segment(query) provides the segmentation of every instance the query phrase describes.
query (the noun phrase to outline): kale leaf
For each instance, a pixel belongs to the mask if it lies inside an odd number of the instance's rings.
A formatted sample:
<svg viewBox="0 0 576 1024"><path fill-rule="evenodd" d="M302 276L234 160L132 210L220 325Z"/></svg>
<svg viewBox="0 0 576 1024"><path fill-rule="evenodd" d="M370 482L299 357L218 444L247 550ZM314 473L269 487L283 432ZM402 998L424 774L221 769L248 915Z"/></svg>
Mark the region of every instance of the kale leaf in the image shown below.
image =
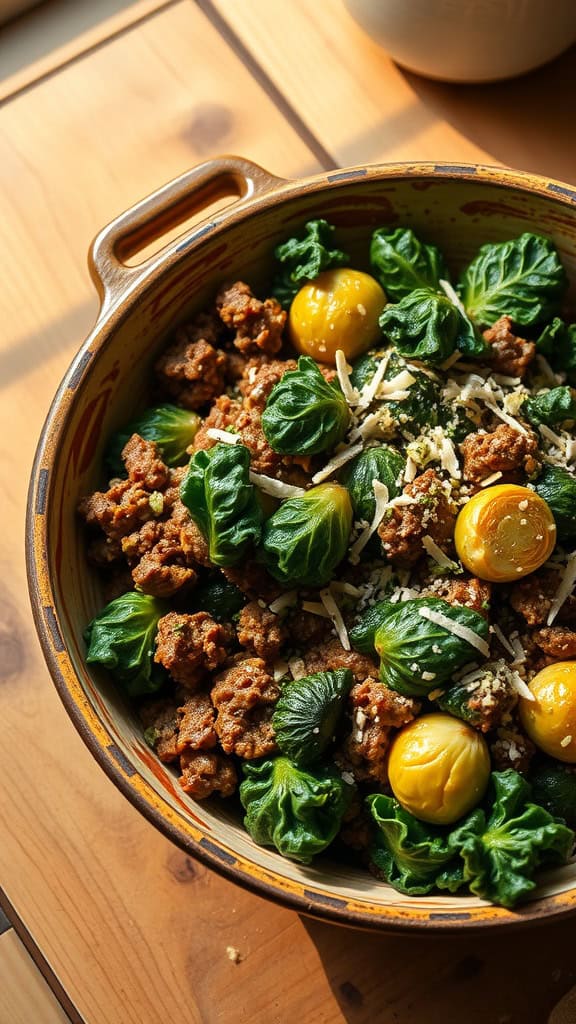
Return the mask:
<svg viewBox="0 0 576 1024"><path fill-rule="evenodd" d="M402 491L402 476L406 463L402 455L392 446L381 445L377 447L367 448L347 464L341 476L341 481L349 492L356 518L371 522L375 513L376 503L373 485L374 479L386 485L391 499Z"/></svg>
<svg viewBox="0 0 576 1024"><path fill-rule="evenodd" d="M297 370L287 372L272 389L262 416L262 427L269 444L274 450L283 454L311 455L325 451L339 442L346 432L350 418L349 408L338 381L327 382L314 360L307 356L300 356Z"/></svg>
<svg viewBox="0 0 576 1024"><path fill-rule="evenodd" d="M373 234L370 247L370 262L375 276L384 289L389 300L397 302L417 289L426 288L438 290L440 279L448 277L442 255L436 246L423 243L410 228L400 228L390 231L384 228L377 229Z"/></svg>
<svg viewBox="0 0 576 1024"><path fill-rule="evenodd" d="M181 499L188 509L192 518L201 531L208 544L210 561L215 565L222 567L234 565L241 560L250 544L257 544L260 538L262 515L254 487L249 478L250 450L243 445L218 444L210 449L197 451L191 460L180 489Z"/></svg>
<svg viewBox="0 0 576 1024"><path fill-rule="evenodd" d="M135 697L157 691L164 682L165 674L154 662L155 641L159 618L167 613L169 607L157 598L134 591L130 591L108 603L88 625L83 633L87 648L86 661L90 664L101 664L110 671L113 677L130 697Z"/></svg>
<svg viewBox="0 0 576 1024"><path fill-rule="evenodd" d="M298 766L306 766L319 759L332 741L343 711L345 700L354 682L351 670L339 669L315 673L287 683L283 687L272 717L272 724L280 751Z"/></svg>
<svg viewBox="0 0 576 1024"><path fill-rule="evenodd" d="M226 580L222 573L202 581L195 587L190 596L190 605L193 611L205 611L214 619L219 622L230 622L244 606L247 602L247 597L238 587Z"/></svg>
<svg viewBox="0 0 576 1024"><path fill-rule="evenodd" d="M466 310L479 325L491 325L503 315L509 315L516 324L526 326L544 322L557 312L566 287L567 279L555 247L549 239L536 234L524 233L519 238L499 243L489 243L481 247L477 255L464 272L460 281L460 294Z"/></svg>
<svg viewBox="0 0 576 1024"><path fill-rule="evenodd" d="M559 541L572 541L576 536L576 478L567 468L546 464L534 485L535 491L549 506L555 521Z"/></svg>
<svg viewBox="0 0 576 1024"><path fill-rule="evenodd" d="M536 396L526 398L521 405L520 412L521 416L529 422L532 426L537 427L541 424L551 426L561 423L566 420L576 420L576 401L569 386L559 386Z"/></svg>
<svg viewBox="0 0 576 1024"><path fill-rule="evenodd" d="M334 570L346 553L352 522L352 507L349 495L345 488L336 484L322 484L309 490L301 497L286 500L264 524L262 538L263 560L270 573L282 583L290 585L322 586L330 580Z"/></svg>
<svg viewBox="0 0 576 1024"><path fill-rule="evenodd" d="M556 317L542 331L536 342L537 351L547 358L554 371L566 373L566 378L569 384L576 385L576 324L567 325L561 318Z"/></svg>
<svg viewBox="0 0 576 1024"><path fill-rule="evenodd" d="M323 271L327 269L346 265L349 260L348 254L336 248L331 248L335 228L322 219L306 222L303 237L292 237L275 248L274 252L275 258L283 266L273 280L272 293L285 308L289 306L300 288L306 281L313 280Z"/></svg>
<svg viewBox="0 0 576 1024"><path fill-rule="evenodd" d="M353 787L345 783L335 767L317 765L312 769L299 768L286 757L277 757L258 763L245 762L242 766L244 778L239 790L241 802L246 812L244 825L254 841L259 845L273 846L285 857L307 864L331 843L339 831L343 815L349 804L354 791Z"/></svg>
<svg viewBox="0 0 576 1024"><path fill-rule="evenodd" d="M436 293L429 289L419 288L407 295L396 304L388 304L379 318L380 327L386 339L392 343L401 355L435 365L443 363L455 350L461 323L461 317L457 308L445 295Z"/></svg>

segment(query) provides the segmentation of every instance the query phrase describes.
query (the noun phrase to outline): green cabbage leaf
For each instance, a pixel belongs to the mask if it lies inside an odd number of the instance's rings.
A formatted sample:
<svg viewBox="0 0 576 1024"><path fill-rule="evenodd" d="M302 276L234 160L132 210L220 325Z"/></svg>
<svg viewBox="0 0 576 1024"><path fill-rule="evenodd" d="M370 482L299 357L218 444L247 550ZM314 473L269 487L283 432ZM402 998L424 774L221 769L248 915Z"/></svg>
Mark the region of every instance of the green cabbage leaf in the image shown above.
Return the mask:
<svg viewBox="0 0 576 1024"><path fill-rule="evenodd" d="M135 697L158 691L165 679L165 672L154 663L155 641L159 619L169 611L168 606L157 598L131 590L107 604L88 625L83 633L87 648L86 661L90 664L100 664L109 670L115 680L129 696Z"/></svg>
<svg viewBox="0 0 576 1024"><path fill-rule="evenodd" d="M370 261L374 275L384 289L389 301L397 302L417 289L426 288L438 290L440 279L446 279L448 275L439 249L433 245L423 243L410 228L399 227L391 231L384 228L377 229L373 234L370 247Z"/></svg>
<svg viewBox="0 0 576 1024"><path fill-rule="evenodd" d="M332 742L343 711L346 698L355 681L350 670L339 669L315 673L287 683L283 687L274 711L272 722L279 750L298 766L306 766L318 759Z"/></svg>
<svg viewBox="0 0 576 1024"><path fill-rule="evenodd" d="M286 372L270 393L262 417L262 427L267 440L274 451L286 454L311 455L326 451L334 446L345 436L350 420L349 408L338 381L327 382L314 360L307 356L300 356L297 370Z"/></svg>

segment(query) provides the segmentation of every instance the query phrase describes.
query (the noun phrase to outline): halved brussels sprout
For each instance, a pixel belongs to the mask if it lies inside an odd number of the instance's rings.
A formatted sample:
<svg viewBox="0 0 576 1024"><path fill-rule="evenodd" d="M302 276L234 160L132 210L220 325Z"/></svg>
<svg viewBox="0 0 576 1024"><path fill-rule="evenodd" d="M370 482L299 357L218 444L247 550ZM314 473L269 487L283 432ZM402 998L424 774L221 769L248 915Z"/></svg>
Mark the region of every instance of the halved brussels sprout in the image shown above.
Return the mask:
<svg viewBox="0 0 576 1024"><path fill-rule="evenodd" d="M403 484L402 477L406 463L402 455L392 446L381 445L377 447L367 448L347 464L341 476L341 481L347 489L351 498L355 516L370 523L375 513L376 503L373 485L375 479L388 487L389 497L393 498L401 492Z"/></svg>
<svg viewBox="0 0 576 1024"><path fill-rule="evenodd" d="M530 771L530 780L534 802L542 806L555 817L563 819L570 828L574 829L576 825L576 767L546 759L540 762Z"/></svg>
<svg viewBox="0 0 576 1024"><path fill-rule="evenodd" d="M352 507L349 495L345 488L336 484L322 484L307 491L304 496L287 500L280 507L264 524L262 536L263 560L270 573L283 584L293 585L323 586L330 580L335 569L346 553L352 522Z"/></svg>
<svg viewBox="0 0 576 1024"><path fill-rule="evenodd" d="M159 619L168 612L168 606L157 598L134 591L130 591L113 600L89 623L84 632L84 637L87 647L86 661L90 664L100 664L109 670L114 678L128 695L134 697L157 691L162 685L166 677L164 670L154 663L155 641Z"/></svg>
<svg viewBox="0 0 576 1024"><path fill-rule="evenodd" d="M438 289L440 280L448 276L441 253L435 245L422 243L411 229L400 227L392 230L380 227L373 234L370 246L370 260L373 271L391 301L396 302L417 289L424 288Z"/></svg>
<svg viewBox="0 0 576 1024"><path fill-rule="evenodd" d="M105 453L105 460L111 472L116 476L122 477L126 474L121 456L123 448L134 433L146 440L156 442L160 448L164 462L171 467L187 462L187 449L191 445L201 421L199 416L195 413L170 404L164 404L147 410L141 415L112 436Z"/></svg>
<svg viewBox="0 0 576 1024"><path fill-rule="evenodd" d="M282 753L300 766L305 766L317 760L332 741L341 715L346 697L352 687L354 680L350 670L340 669L315 673L285 684L275 708L272 721L277 743Z"/></svg>
<svg viewBox="0 0 576 1024"><path fill-rule="evenodd" d="M281 269L274 279L272 293L287 309L303 283L315 279L323 270L346 264L349 258L345 252L331 247L336 229L322 218L306 222L302 238L294 236L277 246L274 252L275 257L281 265Z"/></svg>
<svg viewBox="0 0 576 1024"><path fill-rule="evenodd" d="M571 388L567 386L554 388L541 394L525 399L520 408L520 415L533 426L537 427L541 424L552 426L568 420L576 420L576 402Z"/></svg>
<svg viewBox="0 0 576 1024"><path fill-rule="evenodd" d="M327 382L313 359L302 355L298 361L298 369L286 372L270 393L262 417L262 429L270 445L275 451L285 454L311 455L325 451L339 442L345 435L350 419L350 411L338 381Z"/></svg>

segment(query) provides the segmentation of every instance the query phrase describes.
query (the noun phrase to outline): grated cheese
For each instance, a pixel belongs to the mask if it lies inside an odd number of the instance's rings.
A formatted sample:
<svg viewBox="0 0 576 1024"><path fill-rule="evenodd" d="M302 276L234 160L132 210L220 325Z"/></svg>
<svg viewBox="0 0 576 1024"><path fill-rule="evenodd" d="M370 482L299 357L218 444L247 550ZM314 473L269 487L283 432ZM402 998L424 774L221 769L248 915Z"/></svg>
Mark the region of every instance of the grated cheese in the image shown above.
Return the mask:
<svg viewBox="0 0 576 1024"><path fill-rule="evenodd" d="M290 670L288 662L280 660L275 662L273 666L273 677L275 682L279 682Z"/></svg>
<svg viewBox="0 0 576 1024"><path fill-rule="evenodd" d="M206 434L209 438L229 444L234 445L238 443L242 437L238 434L216 428L209 428L206 432Z"/></svg>
<svg viewBox="0 0 576 1024"><path fill-rule="evenodd" d="M325 618L331 618L325 607L321 602L304 601L302 604L302 610Z"/></svg>
<svg viewBox="0 0 576 1024"><path fill-rule="evenodd" d="M442 469L446 470L453 479L461 479L461 473L454 446L451 440L444 435L441 440L441 447L440 452Z"/></svg>
<svg viewBox="0 0 576 1024"><path fill-rule="evenodd" d="M516 652L510 641L506 638L498 624L494 624L490 627L492 631L506 651L514 657L516 656Z"/></svg>
<svg viewBox="0 0 576 1024"><path fill-rule="evenodd" d="M553 598L547 620L547 626L552 625L556 617L562 606L572 592L576 579L576 552L573 552L568 558L567 563L564 569L559 585Z"/></svg>
<svg viewBox="0 0 576 1024"><path fill-rule="evenodd" d="M512 686L520 696L529 701L535 701L534 695L525 682L517 672L511 669L510 674L510 682Z"/></svg>
<svg viewBox="0 0 576 1024"><path fill-rule="evenodd" d="M302 678L306 675L306 665L302 658L298 657L293 657L288 660L288 665L292 676L294 680Z"/></svg>
<svg viewBox="0 0 576 1024"><path fill-rule="evenodd" d="M408 370L404 369L388 381L383 381L377 392L378 398L389 397L394 393L403 390L409 389L415 382L415 378Z"/></svg>
<svg viewBox="0 0 576 1024"><path fill-rule="evenodd" d="M335 359L337 375L344 396L349 405L357 405L360 398L359 392L351 383L349 375L351 369L348 365L343 350L338 349L335 354Z"/></svg>
<svg viewBox="0 0 576 1024"><path fill-rule="evenodd" d="M320 591L320 598L328 614L332 621L338 637L344 650L350 651L351 647L346 628L340 611L332 593L328 587Z"/></svg>
<svg viewBox="0 0 576 1024"><path fill-rule="evenodd" d="M285 483L282 481L255 472L250 470L249 476L251 482L257 486L262 492L280 498L291 498L304 496L306 492L304 488L299 487Z"/></svg>
<svg viewBox="0 0 576 1024"><path fill-rule="evenodd" d="M562 452L564 449L564 440L548 426L544 424L540 424L538 428L543 438L544 438L550 442Z"/></svg>
<svg viewBox="0 0 576 1024"><path fill-rule="evenodd" d="M494 403L486 400L485 404L490 411L495 415L501 419L514 430L527 436L529 436L529 432L520 422L510 415L502 410Z"/></svg>
<svg viewBox="0 0 576 1024"><path fill-rule="evenodd" d="M441 364L439 368L443 371L449 370L461 357L462 353L458 350L456 350Z"/></svg>
<svg viewBox="0 0 576 1024"><path fill-rule="evenodd" d="M277 614L286 608L294 606L297 601L298 592L296 590L292 590L283 593L268 606L270 611Z"/></svg>
<svg viewBox="0 0 576 1024"><path fill-rule="evenodd" d="M444 568L455 568L455 563L443 552L430 535L427 534L423 536L422 541L423 546L431 558L439 565Z"/></svg>
<svg viewBox="0 0 576 1024"><path fill-rule="evenodd" d="M381 522L389 502L389 491L386 485L375 479L373 479L372 485L376 501L375 510L371 523L365 527L350 549L349 559L353 565L359 561L359 555L377 529Z"/></svg>
<svg viewBox="0 0 576 1024"><path fill-rule="evenodd" d="M322 470L318 471L312 478L312 482L315 484L322 482L334 473L338 469L348 461L353 458L363 450L363 446L361 443L349 446L343 450L331 459Z"/></svg>
<svg viewBox="0 0 576 1024"><path fill-rule="evenodd" d="M371 380L366 383L362 389L358 404L358 409L364 409L368 408L374 399L377 392L383 380L387 367L390 356L390 349L381 360Z"/></svg>
<svg viewBox="0 0 576 1024"><path fill-rule="evenodd" d="M416 477L418 468L416 463L411 456L408 456L404 473L404 481L407 483L411 483Z"/></svg>
<svg viewBox="0 0 576 1024"><path fill-rule="evenodd" d="M350 596L356 599L360 599L362 596L362 590L347 582L334 581L329 585L333 591Z"/></svg>
<svg viewBox="0 0 576 1024"><path fill-rule="evenodd" d="M487 487L496 482L503 475L501 471L496 471L498 472L493 473L486 477L481 481L479 486L482 488Z"/></svg>
<svg viewBox="0 0 576 1024"><path fill-rule="evenodd" d="M522 644L516 634L510 637L510 642L513 648L515 654L513 665L518 665L523 664L526 660L526 653Z"/></svg>
<svg viewBox="0 0 576 1024"><path fill-rule="evenodd" d="M439 279L439 283L446 295L461 313L467 316L466 311L458 295L452 285L447 280Z"/></svg>
<svg viewBox="0 0 576 1024"><path fill-rule="evenodd" d="M489 647L487 643L471 629L461 624L438 612L432 610L426 607L423 607L418 610L421 617L425 618L464 640L476 649L486 657L489 657Z"/></svg>

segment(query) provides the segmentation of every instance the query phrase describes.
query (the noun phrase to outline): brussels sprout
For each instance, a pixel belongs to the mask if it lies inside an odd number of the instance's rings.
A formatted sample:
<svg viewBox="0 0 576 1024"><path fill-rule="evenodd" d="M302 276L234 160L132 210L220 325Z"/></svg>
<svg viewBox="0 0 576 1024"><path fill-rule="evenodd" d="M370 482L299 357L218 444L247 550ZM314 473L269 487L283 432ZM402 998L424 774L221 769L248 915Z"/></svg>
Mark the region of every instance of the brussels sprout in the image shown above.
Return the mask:
<svg viewBox="0 0 576 1024"><path fill-rule="evenodd" d="M377 656L375 645L375 634L386 617L397 608L397 604L387 600L382 600L370 607L362 616L359 622L348 631L350 641L353 647L360 652L373 657Z"/></svg>
<svg viewBox="0 0 576 1024"><path fill-rule="evenodd" d="M298 361L298 370L288 371L272 389L262 416L262 428L269 443L274 450L286 454L310 455L325 451L339 442L345 434L350 420L349 407L337 381L329 382L324 378L314 360L302 355Z"/></svg>
<svg viewBox="0 0 576 1024"><path fill-rule="evenodd" d="M246 603L247 599L245 594L222 576L218 575L202 582L195 588L190 597L192 608L196 611L204 611L211 615L217 622L230 622Z"/></svg>
<svg viewBox="0 0 576 1024"><path fill-rule="evenodd" d="M273 281L272 293L287 309L303 282L315 279L324 269L345 265L349 260L348 254L340 250L331 248L335 228L322 219L306 222L303 238L292 237L275 248L274 254L282 268Z"/></svg>
<svg viewBox="0 0 576 1024"><path fill-rule="evenodd" d="M376 480L386 485L391 499L401 492L402 488L401 478L405 468L405 460L394 447L384 445L366 449L347 464L341 476L341 481L349 492L355 516L370 523L375 513L376 503L372 481Z"/></svg>
<svg viewBox="0 0 576 1024"><path fill-rule="evenodd" d="M352 522L352 507L348 493L344 487L336 484L322 484L311 489L302 497L287 500L280 507L264 524L262 538L263 560L270 573L282 583L290 585L324 586L330 579L334 570L346 553Z"/></svg>
<svg viewBox="0 0 576 1024"><path fill-rule="evenodd" d="M139 417L114 434L110 440L105 455L105 462L114 476L125 476L124 464L121 455L123 448L134 433L148 441L156 442L161 450L164 462L171 467L184 463L187 458L187 449L192 443L200 423L200 417L195 413L170 404L165 404L147 410Z"/></svg>
<svg viewBox="0 0 576 1024"><path fill-rule="evenodd" d="M464 885L480 897L510 908L529 895L536 886L533 877L538 867L564 863L570 855L574 842L574 832L555 821L545 809L530 802L530 787L517 772L509 770L492 774L485 810L477 808L452 829L423 824L402 808L395 799L379 794L368 796L367 802L378 829L371 856L374 866L382 877L397 890L413 895L427 894L435 888L455 892Z"/></svg>
<svg viewBox="0 0 576 1024"><path fill-rule="evenodd" d="M504 659L486 665L468 677L451 685L437 700L437 706L442 710L468 723L484 733L500 725L503 717L517 705L518 695L512 683L512 673Z"/></svg>
<svg viewBox="0 0 576 1024"><path fill-rule="evenodd" d="M284 756L258 763L242 763L244 779L240 786L240 800L246 812L244 825L254 841L259 845L273 846L285 857L307 864L331 843L339 831L343 815L354 792L353 787L346 784L335 768L318 766L307 770L298 767Z"/></svg>
<svg viewBox="0 0 576 1024"><path fill-rule="evenodd" d="M482 735L465 723L448 714L433 713L418 717L399 731L392 742L388 758L389 783L395 797L403 807L419 819L435 824L452 824L477 805L484 795L490 773L490 757L487 745Z"/></svg>
<svg viewBox="0 0 576 1024"><path fill-rule="evenodd" d="M531 771L530 780L534 802L543 807L553 816L564 820L569 828L576 829L576 766L566 765L547 759L537 764Z"/></svg>
<svg viewBox="0 0 576 1024"><path fill-rule="evenodd" d="M567 284L566 274L551 240L535 234L525 233L518 238L505 242L483 245L460 279L460 292L462 301L468 313L479 325L491 325L503 315L509 315L516 324L526 326L543 322L556 313Z"/></svg>
<svg viewBox="0 0 576 1024"><path fill-rule="evenodd" d="M90 664L100 664L107 668L129 696L134 697L154 692L162 686L166 675L162 669L154 664L155 641L159 618L167 613L168 605L156 598L132 590L113 600L89 623L84 632L84 637L87 647L86 661Z"/></svg>
<svg viewBox="0 0 576 1024"><path fill-rule="evenodd" d="M556 523L557 535L560 541L570 541L576 537L576 478L568 469L547 464L534 485L535 492L548 504Z"/></svg>
<svg viewBox="0 0 576 1024"><path fill-rule="evenodd" d="M402 355L436 365L443 363L455 350L460 323L459 312L447 297L427 289L421 288L412 292L395 305L388 305L380 317L380 326L383 333Z"/></svg>
<svg viewBox="0 0 576 1024"><path fill-rule="evenodd" d="M352 687L354 680L350 670L340 669L311 674L284 685L273 714L272 723L278 745L282 753L299 766L306 766L315 761L322 755L333 739L343 708L346 697Z"/></svg>
<svg viewBox="0 0 576 1024"><path fill-rule="evenodd" d="M488 635L488 624L482 616L466 606L451 605L439 598L417 598L395 605L394 610L385 616L375 635L374 646L380 657L380 675L383 682L396 691L408 696L422 696L439 686L457 670L478 656L478 648L448 628L448 619L455 627L462 626L472 631L478 639L479 645L486 642ZM446 627L433 619L446 620Z"/></svg>
<svg viewBox="0 0 576 1024"><path fill-rule="evenodd" d="M249 481L250 451L243 445L216 444L212 449L197 451L191 460L180 489L181 498L208 543L210 560L213 564L223 567L236 564L244 555L249 545L259 543L262 515L254 486Z"/></svg>
<svg viewBox="0 0 576 1024"><path fill-rule="evenodd" d="M566 420L576 420L576 404L571 387L561 386L535 396L526 398L520 408L520 415L529 422L532 426L537 427L541 424L551 426L561 423Z"/></svg>
<svg viewBox="0 0 576 1024"><path fill-rule="evenodd" d="M556 317L543 330L536 342L537 351L545 356L555 371L565 373L569 384L576 385L576 324L566 325L562 319Z"/></svg>
<svg viewBox="0 0 576 1024"><path fill-rule="evenodd" d="M337 351L341 350L349 362L370 348L380 339L379 317L386 304L386 296L376 280L364 272L345 267L325 271L313 281L303 285L293 300L288 317L288 337L297 351L322 363L335 364Z"/></svg>
<svg viewBox="0 0 576 1024"><path fill-rule="evenodd" d="M574 846L574 833L564 825L558 822L542 807L530 802L531 790L527 782L514 770L492 773L487 810L475 809L449 836L449 846L458 853L464 863L464 876L472 893L506 907L512 907L535 889L534 873L541 866L559 865L566 862Z"/></svg>
<svg viewBox="0 0 576 1024"><path fill-rule="evenodd" d="M447 277L442 255L435 245L422 243L410 228L397 228L391 231L380 227L373 234L370 247L370 260L373 271L391 301L397 302L415 290L423 288L438 290L440 279Z"/></svg>

